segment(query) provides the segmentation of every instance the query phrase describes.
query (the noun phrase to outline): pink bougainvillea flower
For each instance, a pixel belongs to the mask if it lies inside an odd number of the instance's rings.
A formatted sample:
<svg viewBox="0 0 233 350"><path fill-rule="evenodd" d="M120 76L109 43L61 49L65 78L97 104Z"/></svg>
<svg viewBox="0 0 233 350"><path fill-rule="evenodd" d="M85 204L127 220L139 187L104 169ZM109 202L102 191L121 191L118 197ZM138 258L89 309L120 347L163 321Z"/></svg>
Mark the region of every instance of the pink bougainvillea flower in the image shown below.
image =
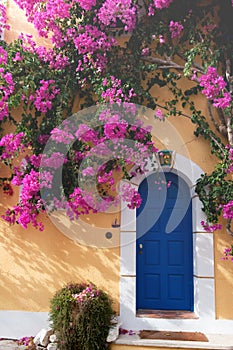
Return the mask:
<svg viewBox="0 0 233 350"><path fill-rule="evenodd" d="M163 120L164 120L164 114L163 114L161 109L157 108L159 109L156 109L155 115L158 119Z"/></svg>
<svg viewBox="0 0 233 350"><path fill-rule="evenodd" d="M169 28L169 29L171 33L171 37L172 39L177 37L179 38L184 27L183 26L183 25L178 22L170 21Z"/></svg>

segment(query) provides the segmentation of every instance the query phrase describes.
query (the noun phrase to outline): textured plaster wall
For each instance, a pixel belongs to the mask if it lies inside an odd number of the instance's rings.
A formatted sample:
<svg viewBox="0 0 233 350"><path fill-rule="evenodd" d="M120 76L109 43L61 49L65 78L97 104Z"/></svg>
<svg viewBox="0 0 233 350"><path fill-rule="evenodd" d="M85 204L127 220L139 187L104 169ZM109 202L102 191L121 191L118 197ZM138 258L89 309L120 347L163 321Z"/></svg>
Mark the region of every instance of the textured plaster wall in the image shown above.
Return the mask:
<svg viewBox="0 0 233 350"><path fill-rule="evenodd" d="M57 230L47 217L45 221L45 231L41 233L31 228L25 230L17 226L10 227L4 221L0 220L0 275L1 279L0 296L0 309L5 310L48 311L49 307L49 301L54 292L68 282L90 280L106 290L113 297L115 310L119 309L119 250L117 242L119 238L119 231L115 229L113 237L115 241L112 248L93 248L80 244L76 244ZM233 297L232 279L233 263L221 260L221 253L224 246L231 242L231 238L224 232L217 232L214 239L215 243L215 274L216 296L216 317L223 319L233 319L232 301ZM208 144L201 138L197 139L193 134L194 126L187 117L182 119L173 117L170 121L177 131L183 141L176 151L181 154L188 152L191 159L195 162L206 172L211 171L216 159L210 154ZM22 12L15 4L13 0L8 0L8 16L12 31L5 32L4 38L8 42L16 38L21 31L36 34L32 26L26 22ZM90 224L88 234L96 232L95 226L103 226L106 231L111 230L111 224L115 217L119 218L118 212L112 214L93 216L86 219ZM0 193L0 214L4 213L5 208L16 203L18 194L11 198ZM165 139L154 139L160 148L169 148L170 143ZM153 91L156 95L167 96L166 88ZM204 99L199 99L199 105L205 113L207 109ZM45 40L39 40L41 45L49 45ZM119 347L119 349L130 349L130 347ZM117 349L117 345L112 347Z"/></svg>

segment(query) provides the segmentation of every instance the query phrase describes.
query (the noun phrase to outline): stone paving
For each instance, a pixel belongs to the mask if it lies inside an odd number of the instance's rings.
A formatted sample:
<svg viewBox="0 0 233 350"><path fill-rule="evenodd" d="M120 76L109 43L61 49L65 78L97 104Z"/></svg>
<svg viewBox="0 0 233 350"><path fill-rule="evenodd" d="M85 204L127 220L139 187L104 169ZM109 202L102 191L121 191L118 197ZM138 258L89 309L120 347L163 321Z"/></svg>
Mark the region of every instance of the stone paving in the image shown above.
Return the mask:
<svg viewBox="0 0 233 350"><path fill-rule="evenodd" d="M205 349L205 350L209 349L214 350L214 349L219 350L233 350L233 335L221 335L217 334L207 335L209 342L193 342L189 341L183 342L185 341L157 340L151 340L139 339L139 336L136 334L132 336L126 335L122 335L116 340L115 344L132 346L136 346L137 349L141 346L148 346L148 350L151 347L161 348L166 347L166 349L170 348L171 349L179 348L180 349ZM18 346L16 341L10 340L0 340L0 350L26 350L26 347L22 345Z"/></svg>

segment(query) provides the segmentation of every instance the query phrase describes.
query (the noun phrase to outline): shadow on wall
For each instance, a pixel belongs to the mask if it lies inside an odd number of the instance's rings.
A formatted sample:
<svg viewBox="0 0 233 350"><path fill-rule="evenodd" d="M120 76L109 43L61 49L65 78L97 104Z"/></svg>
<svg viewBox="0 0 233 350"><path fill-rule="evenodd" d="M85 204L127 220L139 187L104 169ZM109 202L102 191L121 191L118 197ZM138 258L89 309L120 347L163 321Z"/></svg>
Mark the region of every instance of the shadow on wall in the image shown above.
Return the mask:
<svg viewBox="0 0 233 350"><path fill-rule="evenodd" d="M87 246L83 246L75 243L66 237L55 228L49 219L45 219L45 232L40 232L30 227L26 231L18 225L10 226L2 220L0 222L0 276L1 280L0 293L0 309L5 310L44 311L49 311L49 303L52 296L56 291L69 282L81 282L90 281L96 284L100 288L104 289L110 295L114 302L113 307L118 312L119 288L119 248L105 249L92 248ZM0 207L0 216L5 210L2 204Z"/></svg>

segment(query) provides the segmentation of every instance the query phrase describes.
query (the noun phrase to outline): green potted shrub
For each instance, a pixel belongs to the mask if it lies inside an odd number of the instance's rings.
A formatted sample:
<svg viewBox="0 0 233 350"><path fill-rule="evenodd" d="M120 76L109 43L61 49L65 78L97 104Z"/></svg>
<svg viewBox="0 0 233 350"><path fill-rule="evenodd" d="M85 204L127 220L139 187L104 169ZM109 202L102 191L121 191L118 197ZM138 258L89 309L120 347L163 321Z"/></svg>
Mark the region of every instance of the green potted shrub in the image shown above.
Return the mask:
<svg viewBox="0 0 233 350"><path fill-rule="evenodd" d="M112 302L108 295L103 290L99 289L92 283L86 284L70 283L58 291L57 291L51 300L50 307L50 320L52 324L52 327L58 338L59 350L103 350L108 347L106 340L109 331L111 318L113 316L114 312L112 308Z"/></svg>

